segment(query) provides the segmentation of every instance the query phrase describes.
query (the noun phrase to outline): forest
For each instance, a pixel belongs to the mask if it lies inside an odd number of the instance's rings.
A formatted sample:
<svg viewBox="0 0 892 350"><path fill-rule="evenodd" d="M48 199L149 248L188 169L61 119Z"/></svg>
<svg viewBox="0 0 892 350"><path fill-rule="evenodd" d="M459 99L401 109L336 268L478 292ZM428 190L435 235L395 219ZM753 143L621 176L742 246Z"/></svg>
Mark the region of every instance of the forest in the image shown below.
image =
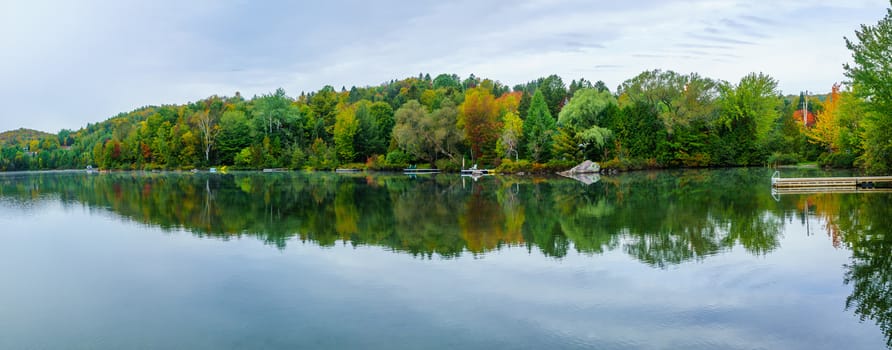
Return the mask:
<svg viewBox="0 0 892 350"><path fill-rule="evenodd" d="M328 87L291 97L283 89L247 99L237 92L232 96L215 96L179 105L146 106L76 130L64 130L52 135L23 130L0 137L0 170L82 169L87 166L103 169L189 169L227 166L238 169L276 168L322 170L342 167L392 171L414 163L449 171L458 169L466 162L507 172L560 170L585 159L600 161L603 167L618 169L745 166L810 162L833 167L858 167L871 174L892 172L892 32L892 9L875 25L864 25L845 41L854 61L843 66L848 82L828 85L829 94L817 96L781 95L777 80L766 73L751 73L734 82L667 70L647 70L621 83L612 91L602 82L578 78L567 83L555 74L510 87L497 80L451 74L425 74L365 87Z"/></svg>

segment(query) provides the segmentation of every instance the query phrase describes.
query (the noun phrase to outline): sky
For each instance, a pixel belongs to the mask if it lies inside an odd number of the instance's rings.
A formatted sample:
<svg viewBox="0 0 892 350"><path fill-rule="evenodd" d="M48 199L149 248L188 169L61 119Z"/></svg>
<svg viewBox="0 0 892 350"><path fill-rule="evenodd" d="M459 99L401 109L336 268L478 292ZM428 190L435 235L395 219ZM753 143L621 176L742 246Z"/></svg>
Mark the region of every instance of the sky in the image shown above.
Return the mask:
<svg viewBox="0 0 892 350"><path fill-rule="evenodd" d="M556 73L568 84L572 79L602 80L612 89L645 70L664 69L734 82L750 72L763 72L777 79L783 94L797 94L801 91L828 92L833 83L845 81L842 65L851 59L843 38L852 38L861 24L876 24L891 4L886 0L772 0L654 0L596 1L578 0L336 1L251 1L203 0L103 1L0 0L0 131L28 127L49 132L79 128L146 105L180 104L214 95L231 96L237 91L247 97L269 93L282 86L291 97L330 85L335 87L374 86L390 80L428 73L433 77L441 73L490 78L511 86Z"/></svg>

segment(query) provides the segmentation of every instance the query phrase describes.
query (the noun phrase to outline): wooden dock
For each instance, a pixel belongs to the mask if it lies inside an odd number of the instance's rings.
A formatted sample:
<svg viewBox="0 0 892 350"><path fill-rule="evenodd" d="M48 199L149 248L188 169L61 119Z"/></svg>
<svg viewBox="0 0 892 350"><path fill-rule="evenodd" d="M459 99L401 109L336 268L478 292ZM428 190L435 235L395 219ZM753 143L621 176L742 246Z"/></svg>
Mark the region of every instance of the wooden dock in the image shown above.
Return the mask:
<svg viewBox="0 0 892 350"><path fill-rule="evenodd" d="M773 188L780 189L796 189L811 188L818 189L841 188L873 188L878 184L886 184L892 188L892 176L875 176L853 177L831 177L809 178L780 178L776 171L771 180Z"/></svg>
<svg viewBox="0 0 892 350"><path fill-rule="evenodd" d="M439 169L417 168L405 168L407 169L403 169L404 174L433 174L438 173L441 171Z"/></svg>
<svg viewBox="0 0 892 350"><path fill-rule="evenodd" d="M871 188L849 187L789 187L785 188L776 188L772 189L772 194L801 194L846 193L892 193L892 188Z"/></svg>

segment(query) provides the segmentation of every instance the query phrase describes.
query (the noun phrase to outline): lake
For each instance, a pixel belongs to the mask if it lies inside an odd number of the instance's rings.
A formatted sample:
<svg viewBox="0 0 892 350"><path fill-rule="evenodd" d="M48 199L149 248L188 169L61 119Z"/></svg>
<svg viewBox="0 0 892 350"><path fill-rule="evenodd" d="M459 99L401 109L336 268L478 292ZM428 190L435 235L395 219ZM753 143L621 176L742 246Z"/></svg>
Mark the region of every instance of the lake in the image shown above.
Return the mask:
<svg viewBox="0 0 892 350"><path fill-rule="evenodd" d="M0 349L581 349L883 349L892 336L892 193L771 194L769 169L746 169L643 172L602 177L591 185L560 177L486 177L476 180L454 174L435 175L300 173L9 173L0 176ZM784 176L799 175L797 171L783 170Z"/></svg>

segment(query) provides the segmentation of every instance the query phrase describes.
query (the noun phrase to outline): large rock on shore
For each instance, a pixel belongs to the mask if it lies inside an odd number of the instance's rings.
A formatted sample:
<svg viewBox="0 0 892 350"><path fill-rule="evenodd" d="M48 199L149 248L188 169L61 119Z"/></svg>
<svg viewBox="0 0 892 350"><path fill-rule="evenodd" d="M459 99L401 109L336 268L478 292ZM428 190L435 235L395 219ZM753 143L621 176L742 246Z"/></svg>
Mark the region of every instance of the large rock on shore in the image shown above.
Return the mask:
<svg viewBox="0 0 892 350"><path fill-rule="evenodd" d="M590 161L591 160L586 160L578 165L563 173L572 174L579 174L600 173L600 167L598 163Z"/></svg>
<svg viewBox="0 0 892 350"><path fill-rule="evenodd" d="M587 160L582 163L564 172L560 172L559 174L576 180L588 185L599 181L600 177L598 174L600 170L600 164Z"/></svg>

